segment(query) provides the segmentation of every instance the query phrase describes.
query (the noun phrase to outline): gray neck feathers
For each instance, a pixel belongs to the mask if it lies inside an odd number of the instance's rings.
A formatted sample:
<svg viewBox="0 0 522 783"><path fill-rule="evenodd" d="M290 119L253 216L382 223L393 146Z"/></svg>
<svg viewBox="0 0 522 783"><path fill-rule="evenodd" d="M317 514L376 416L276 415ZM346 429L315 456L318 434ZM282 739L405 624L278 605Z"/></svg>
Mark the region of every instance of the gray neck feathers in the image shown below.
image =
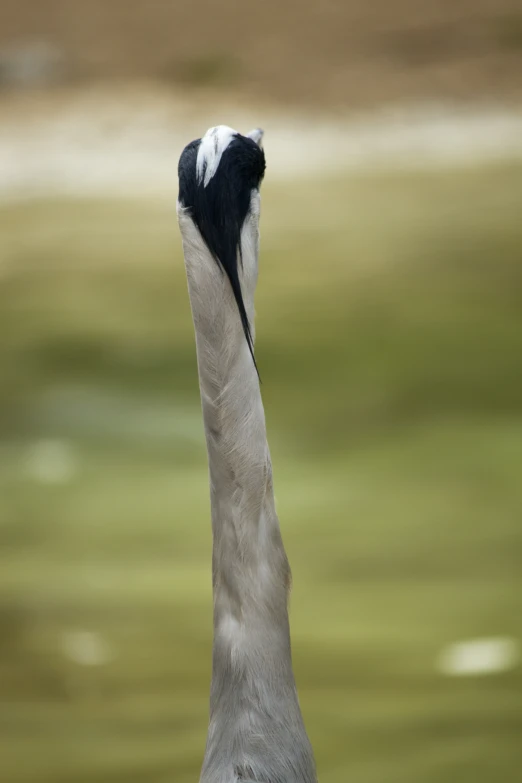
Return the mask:
<svg viewBox="0 0 522 783"><path fill-rule="evenodd" d="M287 599L291 576L275 509L271 465L258 377L245 337L229 281L208 250L189 214L177 205L196 339L199 380L209 464L213 544L214 639L209 733L200 783L315 783L316 777L312 751L303 724L292 671ZM253 332L255 290L257 275L259 196L255 195L241 234L242 255L241 286L248 316Z"/></svg>

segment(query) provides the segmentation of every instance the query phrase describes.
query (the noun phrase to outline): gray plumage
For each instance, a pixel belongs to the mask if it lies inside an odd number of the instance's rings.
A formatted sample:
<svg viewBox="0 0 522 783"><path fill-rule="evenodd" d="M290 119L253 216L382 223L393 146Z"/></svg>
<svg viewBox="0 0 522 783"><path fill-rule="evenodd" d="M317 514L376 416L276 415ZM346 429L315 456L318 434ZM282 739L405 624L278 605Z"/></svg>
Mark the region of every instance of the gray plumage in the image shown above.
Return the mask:
<svg viewBox="0 0 522 783"><path fill-rule="evenodd" d="M178 212L196 340L199 380L209 465L213 545L214 638L209 730L200 783L316 783L315 763L301 715L292 667L287 601L291 576L275 509L271 465L259 381L230 282L199 232L190 203L185 205L180 188ZM260 192L255 186L251 192L249 209L240 232L241 261L238 265L241 290L253 341L254 299L258 270ZM219 155L219 160L203 161L209 171L212 165L215 189L220 190L220 169L234 164L225 158L229 135L220 129L207 132L224 140L224 149L207 145L202 154ZM249 137L259 144L260 131ZM196 179L194 187L207 187Z"/></svg>

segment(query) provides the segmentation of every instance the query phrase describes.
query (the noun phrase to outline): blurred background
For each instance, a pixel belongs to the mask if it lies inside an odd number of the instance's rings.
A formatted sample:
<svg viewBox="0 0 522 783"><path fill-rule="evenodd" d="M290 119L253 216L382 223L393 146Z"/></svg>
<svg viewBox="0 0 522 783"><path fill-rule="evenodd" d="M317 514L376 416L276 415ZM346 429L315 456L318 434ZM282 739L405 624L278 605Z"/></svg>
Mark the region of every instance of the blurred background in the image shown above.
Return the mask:
<svg viewBox="0 0 522 783"><path fill-rule="evenodd" d="M263 189L261 264L257 300L257 344L281 525L294 576L291 610L294 661L301 702L323 783L458 783L514 780L522 765L522 568L522 10L519 0L345 0L265 2L153 0L0 0L0 779L6 783L192 783L198 779L206 735L211 656L211 547L207 472L191 319L176 216L177 160L184 145L214 124L266 128L267 175Z"/></svg>

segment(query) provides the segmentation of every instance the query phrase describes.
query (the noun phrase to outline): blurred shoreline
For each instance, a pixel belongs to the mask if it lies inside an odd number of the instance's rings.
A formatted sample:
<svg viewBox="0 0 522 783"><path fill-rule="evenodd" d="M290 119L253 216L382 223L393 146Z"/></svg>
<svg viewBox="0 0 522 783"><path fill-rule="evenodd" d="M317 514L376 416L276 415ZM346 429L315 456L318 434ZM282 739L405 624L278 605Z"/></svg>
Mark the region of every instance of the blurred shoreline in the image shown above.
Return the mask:
<svg viewBox="0 0 522 783"><path fill-rule="evenodd" d="M229 96L221 97L214 92L194 97L157 87L128 85L74 90L6 93L0 100L0 201L62 196L174 196L177 190L177 160L184 145L214 124L229 124L244 132L261 124L264 128L270 179L274 180L330 176L353 170L399 169L463 165L522 158L522 107L479 103L475 105L430 102L383 107L378 110L353 112L343 111L315 114L306 110L283 111L272 106L248 107Z"/></svg>

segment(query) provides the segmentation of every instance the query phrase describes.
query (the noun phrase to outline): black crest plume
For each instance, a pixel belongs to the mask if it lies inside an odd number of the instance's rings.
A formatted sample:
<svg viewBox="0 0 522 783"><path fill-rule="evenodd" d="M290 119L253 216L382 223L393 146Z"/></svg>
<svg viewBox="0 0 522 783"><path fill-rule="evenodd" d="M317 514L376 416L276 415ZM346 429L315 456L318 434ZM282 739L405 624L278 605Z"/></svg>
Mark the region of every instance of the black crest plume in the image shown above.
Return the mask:
<svg viewBox="0 0 522 783"><path fill-rule="evenodd" d="M238 263L242 264L241 251L241 231L250 208L252 190L258 189L265 171L265 158L263 150L250 138L236 134L224 151L215 174L205 187L202 179L198 183L196 172L197 155L201 140L196 140L187 145L180 158L178 169L179 179L179 200L182 206L189 209L191 216L211 254L227 276L237 305L244 333L256 368L251 330L241 290Z"/></svg>

